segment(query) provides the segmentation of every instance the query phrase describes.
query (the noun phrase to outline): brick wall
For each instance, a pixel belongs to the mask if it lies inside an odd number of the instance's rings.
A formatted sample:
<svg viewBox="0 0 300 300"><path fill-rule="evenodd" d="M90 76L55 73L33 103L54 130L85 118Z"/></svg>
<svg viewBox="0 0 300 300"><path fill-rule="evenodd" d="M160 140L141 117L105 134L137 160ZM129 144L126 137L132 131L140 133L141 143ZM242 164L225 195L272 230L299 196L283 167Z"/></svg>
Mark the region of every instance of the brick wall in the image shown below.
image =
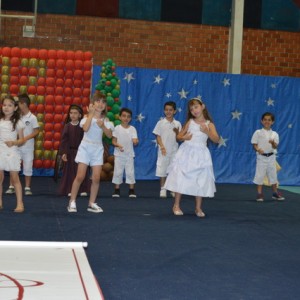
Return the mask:
<svg viewBox="0 0 300 300"><path fill-rule="evenodd" d="M108 58L112 58L118 66L153 68L210 72L226 72L227 65L229 29L227 27L145 21L58 15L38 14L35 38L22 38L22 32L23 20L17 19L2 19L1 34L1 46L36 48L92 51L94 56L94 64L99 65ZM242 73L247 74L300 77L300 33L295 33L280 31L271 31L252 29L245 29L244 34L242 62Z"/></svg>

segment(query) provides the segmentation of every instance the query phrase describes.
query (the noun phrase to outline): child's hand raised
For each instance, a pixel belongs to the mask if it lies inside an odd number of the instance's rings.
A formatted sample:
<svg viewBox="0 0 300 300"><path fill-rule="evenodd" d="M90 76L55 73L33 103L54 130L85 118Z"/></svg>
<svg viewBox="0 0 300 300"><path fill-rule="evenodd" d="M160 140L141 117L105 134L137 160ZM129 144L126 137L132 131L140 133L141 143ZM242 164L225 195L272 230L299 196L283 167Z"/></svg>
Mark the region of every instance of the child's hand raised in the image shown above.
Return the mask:
<svg viewBox="0 0 300 300"><path fill-rule="evenodd" d="M87 111L89 115L94 115L95 109L93 104L91 102L87 108Z"/></svg>
<svg viewBox="0 0 300 300"><path fill-rule="evenodd" d="M97 119L97 125L101 128L103 128L104 124L104 119Z"/></svg>

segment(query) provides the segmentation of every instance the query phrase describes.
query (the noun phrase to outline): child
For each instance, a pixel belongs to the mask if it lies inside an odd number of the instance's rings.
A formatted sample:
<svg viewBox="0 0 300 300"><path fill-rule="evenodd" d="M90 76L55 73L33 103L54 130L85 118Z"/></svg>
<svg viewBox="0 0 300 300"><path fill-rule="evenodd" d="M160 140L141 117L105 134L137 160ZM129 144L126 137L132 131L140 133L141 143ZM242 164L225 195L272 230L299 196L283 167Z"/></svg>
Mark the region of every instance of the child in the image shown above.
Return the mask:
<svg viewBox="0 0 300 300"><path fill-rule="evenodd" d="M72 185L70 200L67 208L69 212L77 212L76 203L76 199L80 186L85 178L88 166L91 166L92 172L92 179L89 202L87 210L90 212L99 213L103 212L102 208L98 206L95 202L99 190L100 180L100 175L102 170L104 149L102 141L103 133L110 139L112 136L112 132L114 128L112 124L105 116L107 107L105 95L99 93L95 93L91 100L88 111L88 115L81 120L80 125L83 128L84 134L83 138L79 146L75 160L78 164L77 173Z"/></svg>
<svg viewBox="0 0 300 300"><path fill-rule="evenodd" d="M156 176L160 178L160 198L167 198L167 191L164 187L167 175L166 171L170 163L174 157L178 149L178 144L176 139L176 135L182 128L181 123L173 118L176 113L176 103L172 101L164 103L164 110L165 118L158 121L153 131L156 136L158 147L158 153L156 167Z"/></svg>
<svg viewBox="0 0 300 300"><path fill-rule="evenodd" d="M22 94L18 96L18 103L21 114L21 121L25 124L24 135L24 144L19 147L21 158L23 165L23 173L25 177L25 195L32 195L31 188L31 181L33 170L34 148L34 138L38 135L39 131L39 127L37 119L35 115L31 113L29 109L30 103L30 97L26 94ZM14 186L10 180L10 185L5 194L11 194L15 193Z"/></svg>
<svg viewBox="0 0 300 300"><path fill-rule="evenodd" d="M219 140L219 136L204 103L199 98L192 98L188 103L188 113L187 120L182 130L178 135L179 140L184 141L180 146L172 162L168 169L168 174L164 188L171 191L175 192L175 200L173 208L173 212L175 216L183 215L180 205L181 196L184 194L195 196L195 213L197 217L203 218L205 215L201 208L202 204L202 197L213 197L216 190L211 156L207 144L208 138L216 144Z"/></svg>
<svg viewBox="0 0 300 300"><path fill-rule="evenodd" d="M137 146L138 142L137 132L135 128L129 124L132 118L132 111L127 108L122 108L120 112L119 117L121 121L121 124L116 126L113 134L112 143L115 147L114 152L115 161L114 166L114 172L112 181L115 185L115 190L112 197L120 197L120 185L123 181L123 174L125 169L126 179L126 183L129 184L129 197L137 198L134 189L135 180L134 165L134 155L135 157L133 146Z"/></svg>
<svg viewBox="0 0 300 300"><path fill-rule="evenodd" d="M0 112L0 183L0 210L3 209L2 197L3 191L4 170L10 172L10 176L12 184L15 188L15 190L17 201L17 205L14 212L19 213L24 212L24 206L22 196L22 188L19 177L19 173L21 166L21 159L19 151L18 146L22 145L24 136L23 131L25 126L21 120L18 108L18 103L13 97L9 96L5 96L2 102L2 108Z"/></svg>
<svg viewBox="0 0 300 300"><path fill-rule="evenodd" d="M72 196L70 194L73 181L77 172L77 165L75 162L75 158L81 141L83 137L83 129L78 125L83 117L83 111L81 107L75 104L71 104L68 112L67 117L63 131L60 146L59 153L64 164L59 190L59 195L65 195ZM80 187L79 192L81 196L87 196L91 185L88 172L87 172L83 182Z"/></svg>
<svg viewBox="0 0 300 300"><path fill-rule="evenodd" d="M265 112L261 117L261 121L263 128L255 131L252 137L251 142L255 151L257 152L256 161L256 169L255 176L253 181L257 186L257 201L261 202L265 200L264 199L262 192L264 177L267 176L270 184L271 184L273 192L272 198L276 200L282 200L286 199L277 191L277 183L276 154L276 150L278 146L279 142L279 137L277 133L270 128L274 124L275 118L273 114L269 112Z"/></svg>

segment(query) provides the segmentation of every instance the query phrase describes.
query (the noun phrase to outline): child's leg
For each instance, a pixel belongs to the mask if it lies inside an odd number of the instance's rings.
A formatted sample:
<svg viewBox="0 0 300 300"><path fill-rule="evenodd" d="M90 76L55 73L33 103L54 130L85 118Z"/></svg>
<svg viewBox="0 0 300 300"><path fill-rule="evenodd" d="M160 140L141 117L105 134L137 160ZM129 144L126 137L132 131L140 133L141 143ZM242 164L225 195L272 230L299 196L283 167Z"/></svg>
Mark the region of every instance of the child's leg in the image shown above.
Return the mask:
<svg viewBox="0 0 300 300"><path fill-rule="evenodd" d="M21 183L19 177L19 172L15 171L10 171L10 176L12 183L12 184L15 188L15 192L17 200L17 210L21 209L22 211L23 205L23 201L22 188Z"/></svg>
<svg viewBox="0 0 300 300"><path fill-rule="evenodd" d="M92 166L92 180L90 196L89 201L89 205L95 203L98 194L100 182L100 178L102 167L102 165L98 165L96 166Z"/></svg>
<svg viewBox="0 0 300 300"><path fill-rule="evenodd" d="M77 173L72 185L71 192L70 202L71 201L76 201L77 196L80 186L84 179L86 175L87 168L88 166L82 163L78 163Z"/></svg>
<svg viewBox="0 0 300 300"><path fill-rule="evenodd" d="M160 186L162 189L166 181L166 177L160 177Z"/></svg>
<svg viewBox="0 0 300 300"><path fill-rule="evenodd" d="M0 209L2 209L3 205L2 199L3 189L4 173L4 171L2 170L0 170Z"/></svg>
<svg viewBox="0 0 300 300"><path fill-rule="evenodd" d="M183 194L177 193L175 193L174 203L173 210L174 215L183 215L183 213L181 209L180 208L180 203L182 195Z"/></svg>
<svg viewBox="0 0 300 300"><path fill-rule="evenodd" d="M263 185L257 185L257 194L262 194L262 191Z"/></svg>
<svg viewBox="0 0 300 300"><path fill-rule="evenodd" d="M203 211L202 210L202 197L198 196L196 196L195 199L195 210L196 216L201 218L205 217L205 215Z"/></svg>

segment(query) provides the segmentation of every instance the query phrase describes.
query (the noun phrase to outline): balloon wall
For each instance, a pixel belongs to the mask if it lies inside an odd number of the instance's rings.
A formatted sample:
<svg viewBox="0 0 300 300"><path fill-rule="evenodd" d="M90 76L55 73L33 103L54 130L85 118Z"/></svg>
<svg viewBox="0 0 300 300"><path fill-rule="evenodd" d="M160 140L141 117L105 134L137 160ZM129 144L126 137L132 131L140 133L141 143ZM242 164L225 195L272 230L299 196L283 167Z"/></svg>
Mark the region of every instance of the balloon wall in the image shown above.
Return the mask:
<svg viewBox="0 0 300 300"><path fill-rule="evenodd" d="M70 105L74 103L82 106L85 114L89 103L91 90L92 60L92 52L56 50L17 48L4 47L0 48L1 82L1 98L7 94L16 95L23 93L27 93L31 100L30 109L37 117L40 127L40 132L35 142L34 168L41 169L49 169L54 167L57 150L59 149L61 134L65 118Z"/></svg>

